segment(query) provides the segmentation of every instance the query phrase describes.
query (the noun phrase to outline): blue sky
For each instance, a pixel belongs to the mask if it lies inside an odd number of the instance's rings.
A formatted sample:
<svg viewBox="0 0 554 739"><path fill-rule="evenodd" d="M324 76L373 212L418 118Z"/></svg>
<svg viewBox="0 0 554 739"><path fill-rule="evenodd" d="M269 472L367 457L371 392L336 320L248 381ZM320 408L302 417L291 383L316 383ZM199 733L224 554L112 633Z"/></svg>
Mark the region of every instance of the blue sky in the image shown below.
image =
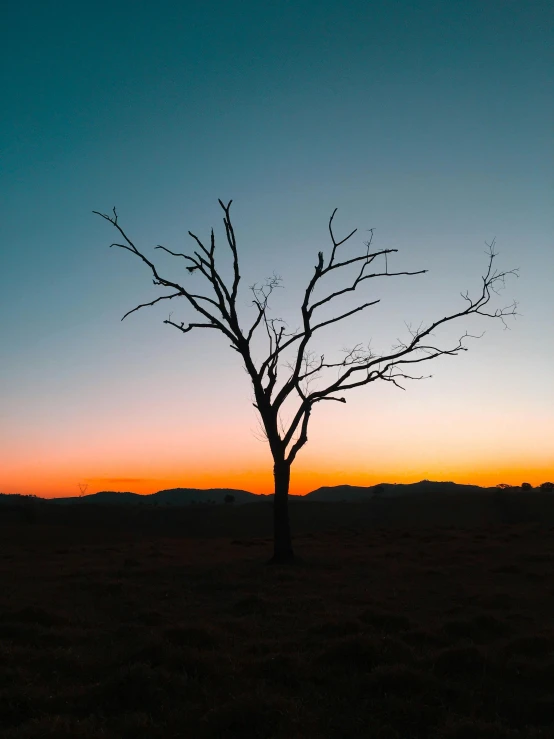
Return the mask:
<svg viewBox="0 0 554 739"><path fill-rule="evenodd" d="M300 479L332 483L427 477L486 478L485 469L516 478L527 470L539 481L554 467L554 452L547 432L554 418L554 395L549 371L554 359L553 318L553 10L548 2L197 2L23 2L5 8L1 45L4 113L0 122L2 203L0 294L1 389L0 434L1 490L71 494L82 477L99 490L120 479L143 479L141 490L159 489L164 482L224 484L226 480L264 492L270 483L269 454L255 437L256 425L245 375L223 340L198 334L182 337L160 322L168 312L162 307L118 321L128 309L154 294L149 275L126 254L107 249L113 234L91 211L117 207L123 224L145 250L159 243L183 249L188 229L204 234L222 225L216 198L232 199L246 285L277 271L286 281L275 308L292 321L299 293L327 240L327 217L338 206L337 229L375 228L376 245L398 248L397 268L430 268L424 278L373 287L387 305L325 338L326 347L373 339L385 349L402 333L404 320L425 320L459 305L459 291L477 285L485 262L484 243L496 237L501 267L520 267L520 279L508 285L506 297L519 300L521 315L508 332L489 322L486 336L460 358L437 361L433 379L400 393L373 385L351 396L348 406L319 411L308 446L298 461Z"/></svg>

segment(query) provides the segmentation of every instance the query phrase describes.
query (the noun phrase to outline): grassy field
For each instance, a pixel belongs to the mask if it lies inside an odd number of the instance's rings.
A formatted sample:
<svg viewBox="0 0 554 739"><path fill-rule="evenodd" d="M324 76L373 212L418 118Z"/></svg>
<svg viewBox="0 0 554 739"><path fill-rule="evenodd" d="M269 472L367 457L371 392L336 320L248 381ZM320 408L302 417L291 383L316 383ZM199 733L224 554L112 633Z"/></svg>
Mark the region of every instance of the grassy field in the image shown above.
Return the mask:
<svg viewBox="0 0 554 739"><path fill-rule="evenodd" d="M6 739L39 738L264 738L489 739L554 736L554 523L550 501L541 497L502 499L491 496L489 501L434 501L322 505L301 503L293 507L296 549L303 562L291 568L265 566L271 552L269 507L263 504L192 511L41 510L35 517L8 510L0 513L0 735Z"/></svg>

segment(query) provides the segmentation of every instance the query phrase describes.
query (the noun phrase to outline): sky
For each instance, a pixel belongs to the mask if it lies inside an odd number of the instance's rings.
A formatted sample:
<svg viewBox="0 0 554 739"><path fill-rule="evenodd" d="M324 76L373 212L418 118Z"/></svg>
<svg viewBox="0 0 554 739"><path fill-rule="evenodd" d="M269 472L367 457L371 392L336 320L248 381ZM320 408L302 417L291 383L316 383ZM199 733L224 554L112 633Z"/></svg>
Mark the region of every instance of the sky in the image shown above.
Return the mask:
<svg viewBox="0 0 554 739"><path fill-rule="evenodd" d="M398 270L429 269L422 275L360 285L360 302L380 298L381 304L322 334L318 347L329 356L362 341L384 351L406 334L405 321L416 325L461 309L461 290L478 291L486 261L485 244L496 238L498 267L521 270L494 305L518 301L520 315L506 329L489 319L463 321L440 334L447 342L468 330L487 333L460 356L439 358L424 369L433 379L407 384L405 393L385 382L349 392L346 404L320 403L313 412L308 443L294 463L290 492L303 494L322 485L444 480L485 485L554 479L554 339L553 156L554 9L543 0L343 1L318 0L159 2L29 0L5 6L0 40L3 110L0 127L2 213L0 236L0 492L59 496L104 490L150 492L169 487L233 487L267 494L272 488L272 457L261 436L248 377L227 341L213 330L183 335L167 324L167 303L121 318L128 310L161 294L146 268L128 252L108 247L115 237L109 224L91 213L117 207L121 224L144 252L157 259L167 273L188 279L178 261L152 250L158 243L177 251L191 248L189 229L205 239L212 225L224 260L224 233L218 199L231 200L243 276L240 309L250 317L248 286L277 272L285 285L275 297L274 314L297 326L300 297L322 250L329 253L328 218L335 207L337 234L359 228L350 248L359 250L372 227L375 247L399 249L389 262ZM173 300L174 319L192 320L191 312Z"/></svg>

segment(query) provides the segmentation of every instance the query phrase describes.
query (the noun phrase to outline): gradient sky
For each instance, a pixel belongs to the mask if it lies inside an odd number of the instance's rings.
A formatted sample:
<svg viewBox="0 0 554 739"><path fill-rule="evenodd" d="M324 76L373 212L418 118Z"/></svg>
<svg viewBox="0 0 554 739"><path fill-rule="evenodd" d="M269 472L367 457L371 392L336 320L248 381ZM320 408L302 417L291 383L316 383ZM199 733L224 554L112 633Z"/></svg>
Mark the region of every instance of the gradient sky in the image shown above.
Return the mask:
<svg viewBox="0 0 554 739"><path fill-rule="evenodd" d="M296 325L294 308L322 249L328 250L327 220L335 206L338 233L375 228L375 246L397 248L396 269L430 269L428 275L365 284L362 299L383 298L381 305L321 337L325 352L370 340L383 351L406 333L404 322L434 319L461 307L460 291L479 287L487 242L496 236L499 267L520 267L520 278L510 282L499 304L519 300L521 314L508 331L488 319L463 323L445 336L486 329L486 335L461 356L441 358L426 367L434 379L408 384L406 393L381 382L348 394L348 404L322 404L314 410L309 442L294 464L291 492L303 493L322 485L415 481L424 478L483 484L539 482L554 478L554 271L553 230L554 10L542 0L347 1L103 2L26 1L4 6L0 50L2 56L0 331L0 492L78 495L78 483L89 483L89 492L108 489L146 493L169 487L237 487L270 493L272 459L260 436L248 379L236 355L216 331L183 335L161 322L169 312L164 304L119 320L128 309L158 295L147 270L127 252L107 248L115 234L90 211L118 208L121 223L146 253L159 242L180 252L189 242L186 232L223 234L217 198L234 199L233 214L244 274L243 287L276 271L284 280L274 311ZM184 320L193 316L177 305L170 306Z"/></svg>

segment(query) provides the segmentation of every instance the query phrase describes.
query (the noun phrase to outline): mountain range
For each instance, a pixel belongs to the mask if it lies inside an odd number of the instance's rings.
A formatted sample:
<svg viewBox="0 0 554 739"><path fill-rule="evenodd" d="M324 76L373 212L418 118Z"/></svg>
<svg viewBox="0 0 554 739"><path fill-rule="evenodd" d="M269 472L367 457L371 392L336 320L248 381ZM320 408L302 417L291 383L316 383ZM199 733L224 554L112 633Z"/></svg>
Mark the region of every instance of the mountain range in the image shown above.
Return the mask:
<svg viewBox="0 0 554 739"><path fill-rule="evenodd" d="M207 489L185 488L173 488L146 495L141 495L131 492L104 491L79 497L51 498L50 502L63 505L76 504L131 505L185 506L199 504L224 504L226 496L233 496L235 505L268 501L272 499L272 495L255 494L249 491L223 488ZM472 485L465 485L452 482L440 482L425 480L415 483L405 484L383 483L367 487L344 485L329 487L321 487L303 496L293 495L288 496L294 501L321 502L359 502L374 498L388 498L416 494L437 492L443 494L475 493L493 489Z"/></svg>

